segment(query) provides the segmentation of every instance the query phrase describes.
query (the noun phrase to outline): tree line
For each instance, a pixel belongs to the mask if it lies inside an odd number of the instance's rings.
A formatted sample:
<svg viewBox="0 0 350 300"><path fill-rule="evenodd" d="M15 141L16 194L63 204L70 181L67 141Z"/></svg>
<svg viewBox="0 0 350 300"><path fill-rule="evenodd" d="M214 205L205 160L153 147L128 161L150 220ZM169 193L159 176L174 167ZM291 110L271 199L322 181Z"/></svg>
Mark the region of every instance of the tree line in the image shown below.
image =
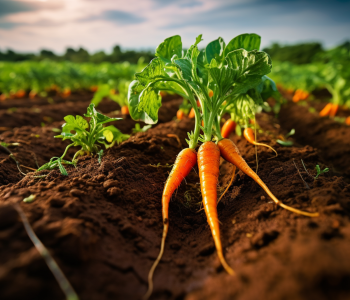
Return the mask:
<svg viewBox="0 0 350 300"><path fill-rule="evenodd" d="M110 62L114 63L127 61L131 63L137 63L142 56L145 62L151 61L154 57L154 51L130 50L122 50L120 46L116 45L110 54L101 51L91 54L85 48L80 48L76 50L72 48L67 48L65 54L61 55L56 55L53 51L42 49L39 54L31 53L17 53L12 50L8 50L5 52L0 51L0 61L13 61L11 62L30 60L35 61L39 61L47 59L55 61L69 61L77 63L88 62L97 63L106 62ZM278 43L274 43L270 46L263 49L263 51L267 52L274 61L288 61L297 64L304 64L316 62L321 62L326 63L335 57L343 58L348 59L350 56L350 41L347 41L332 49L328 50L325 50L321 43L302 43L291 45L282 45ZM338 53L342 55L339 57ZM332 55L336 53L337 55Z"/></svg>

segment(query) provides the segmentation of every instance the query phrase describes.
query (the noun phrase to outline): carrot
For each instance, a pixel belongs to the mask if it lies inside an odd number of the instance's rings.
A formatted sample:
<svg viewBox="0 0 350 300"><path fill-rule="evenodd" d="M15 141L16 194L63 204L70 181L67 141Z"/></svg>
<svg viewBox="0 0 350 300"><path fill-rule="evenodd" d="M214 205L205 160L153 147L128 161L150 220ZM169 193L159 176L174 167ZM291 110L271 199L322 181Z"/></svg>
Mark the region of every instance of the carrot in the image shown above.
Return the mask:
<svg viewBox="0 0 350 300"><path fill-rule="evenodd" d="M214 93L213 93L212 89L211 91L210 89L208 94L210 98L212 97Z"/></svg>
<svg viewBox="0 0 350 300"><path fill-rule="evenodd" d="M185 115L183 111L182 110L178 110L176 115L178 120L182 120L183 119Z"/></svg>
<svg viewBox="0 0 350 300"><path fill-rule="evenodd" d="M17 91L16 94L16 98L21 98L25 97L26 93L26 91L22 89L21 89Z"/></svg>
<svg viewBox="0 0 350 300"><path fill-rule="evenodd" d="M70 96L71 94L71 89L69 88L64 88L64 89L62 93L62 97L65 98Z"/></svg>
<svg viewBox="0 0 350 300"><path fill-rule="evenodd" d="M298 88L293 96L292 101L295 102L299 102L297 101L301 100L301 96L302 90L299 89Z"/></svg>
<svg viewBox="0 0 350 300"><path fill-rule="evenodd" d="M195 118L195 113L194 108L191 108L191 110L188 116L190 118ZM201 107L200 101L199 100L195 101L197 102L197 107Z"/></svg>
<svg viewBox="0 0 350 300"><path fill-rule="evenodd" d="M191 108L191 110L188 116L190 118L195 118L195 113L194 108Z"/></svg>
<svg viewBox="0 0 350 300"><path fill-rule="evenodd" d="M163 231L161 243L161 248L158 256L156 260L152 266L148 275L148 290L143 299L148 299L152 293L153 289L153 276L155 269L160 261L164 251L165 240L167 235L169 225L168 216L169 204L171 197L174 192L179 186L184 178L188 175L196 163L197 158L197 154L195 150L190 148L186 148L179 153L173 167L171 172L167 180L163 191L162 200L162 207Z"/></svg>
<svg viewBox="0 0 350 300"><path fill-rule="evenodd" d="M129 109L127 105L123 106L121 108L121 113L124 115L129 115Z"/></svg>
<svg viewBox="0 0 350 300"><path fill-rule="evenodd" d="M168 94L164 91L160 91L160 96L162 97L164 97Z"/></svg>
<svg viewBox="0 0 350 300"><path fill-rule="evenodd" d="M90 91L92 92L96 92L98 90L98 86L96 85L94 85L90 87Z"/></svg>
<svg viewBox="0 0 350 300"><path fill-rule="evenodd" d="M227 161L233 164L237 167L244 173L249 176L264 189L264 190L272 199L276 204L285 209L293 212L299 214L311 217L316 217L320 215L317 213L311 213L302 211L291 207L284 204L279 200L275 197L265 184L260 178L248 165L239 152L239 151L235 144L231 140L227 139L223 139L218 142L218 146L220 150L221 156Z"/></svg>
<svg viewBox="0 0 350 300"><path fill-rule="evenodd" d="M321 117L329 115L332 109L333 104L332 103L328 103L320 112L319 114Z"/></svg>
<svg viewBox="0 0 350 300"><path fill-rule="evenodd" d="M350 116L346 118L345 123L345 124L350 126Z"/></svg>
<svg viewBox="0 0 350 300"><path fill-rule="evenodd" d="M5 94L1 94L0 97L0 101L5 101L7 97L7 95Z"/></svg>
<svg viewBox="0 0 350 300"><path fill-rule="evenodd" d="M37 93L36 91L32 90L31 90L29 94L30 99L34 99L36 97Z"/></svg>
<svg viewBox="0 0 350 300"><path fill-rule="evenodd" d="M227 138L229 137L230 133L234 131L236 127L236 123L230 119L228 119L224 124L221 129L221 133L222 137Z"/></svg>
<svg viewBox="0 0 350 300"><path fill-rule="evenodd" d="M337 104L332 104L332 107L329 114L330 117L334 117L336 114L338 110L339 105Z"/></svg>
<svg viewBox="0 0 350 300"><path fill-rule="evenodd" d="M220 161L220 151L218 147L215 143L208 141L201 145L198 151L198 164L200 181L204 207L207 218L212 234L217 251L218 256L221 263L225 269L231 276L235 273L226 262L224 258L220 236L219 224L217 210L217 189Z"/></svg>
<svg viewBox="0 0 350 300"><path fill-rule="evenodd" d="M244 136L248 142L254 145L260 146L264 146L270 149L276 153L276 158L278 155L275 149L274 149L270 146L266 144L256 142L255 139L253 130L250 128L246 128L244 131Z"/></svg>

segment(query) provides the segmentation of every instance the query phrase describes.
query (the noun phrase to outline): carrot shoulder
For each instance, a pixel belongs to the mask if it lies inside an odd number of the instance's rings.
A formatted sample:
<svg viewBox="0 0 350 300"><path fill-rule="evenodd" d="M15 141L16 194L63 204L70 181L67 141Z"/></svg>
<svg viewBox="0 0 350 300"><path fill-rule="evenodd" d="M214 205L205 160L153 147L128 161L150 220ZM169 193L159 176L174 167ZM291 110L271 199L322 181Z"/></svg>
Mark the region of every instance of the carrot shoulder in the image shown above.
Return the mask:
<svg viewBox="0 0 350 300"><path fill-rule="evenodd" d="M162 209L163 231L161 244L161 248L158 256L151 268L148 277L148 290L143 299L148 299L152 293L153 289L153 274L162 256L164 251L165 241L167 234L169 226L169 203L173 193L179 186L183 180L190 172L196 163L197 159L197 154L195 150L190 148L186 148L180 152L177 158L170 174L167 180L163 191L162 200Z"/></svg>
<svg viewBox="0 0 350 300"><path fill-rule="evenodd" d="M222 137L227 138L229 137L230 133L234 131L236 127L236 123L230 119L228 119L224 124L222 127L221 132Z"/></svg>
<svg viewBox="0 0 350 300"><path fill-rule="evenodd" d="M206 142L201 145L198 151L198 163L200 182L204 208L217 251L218 256L222 265L229 274L233 275L235 273L226 262L224 258L220 236L219 224L217 210L217 188L219 172L220 158L220 151L217 145L212 142Z"/></svg>
<svg viewBox="0 0 350 300"><path fill-rule="evenodd" d="M249 176L264 189L264 190L272 199L276 204L286 209L295 213L311 217L315 217L319 215L318 213L311 213L302 211L288 206L284 204L279 200L275 197L265 184L255 172L251 169L243 158L240 154L238 149L236 145L232 141L228 139L223 139L218 142L218 146L220 150L221 156L227 161L235 165L244 173Z"/></svg>

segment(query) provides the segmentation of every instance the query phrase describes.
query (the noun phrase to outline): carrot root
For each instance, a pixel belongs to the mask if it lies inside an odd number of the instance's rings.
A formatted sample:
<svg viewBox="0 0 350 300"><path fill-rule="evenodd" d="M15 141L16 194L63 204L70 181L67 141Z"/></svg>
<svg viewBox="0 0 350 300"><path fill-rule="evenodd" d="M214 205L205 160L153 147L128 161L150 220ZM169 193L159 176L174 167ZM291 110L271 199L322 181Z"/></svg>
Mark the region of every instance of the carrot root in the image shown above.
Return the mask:
<svg viewBox="0 0 350 300"><path fill-rule="evenodd" d="M222 156L226 161L230 162L235 165L244 173L252 178L255 182L259 184L275 203L281 207L292 212L310 217L316 217L320 215L317 213L311 213L302 211L286 205L276 198L265 184L255 172L251 169L243 158L240 154L238 149L236 145L232 141L228 139L223 139L218 142L218 146L220 150Z"/></svg>
<svg viewBox="0 0 350 300"><path fill-rule="evenodd" d="M164 223L162 238L161 243L161 248L157 258L153 264L149 272L148 277L148 289L146 293L143 297L143 300L148 300L151 295L153 291L153 275L155 270L161 259L164 252L165 242L169 226L168 220L166 220L166 223Z"/></svg>
<svg viewBox="0 0 350 300"><path fill-rule="evenodd" d="M259 143L255 141L254 133L252 129L250 128L246 128L244 131L244 136L247 141L252 144L258 146L263 146L268 148L275 152L277 158L278 154L277 151L275 149L268 145L263 143Z"/></svg>
<svg viewBox="0 0 350 300"><path fill-rule="evenodd" d="M222 195L220 197L217 203L219 203L227 191L231 185L235 177L236 166L234 165L232 165L232 176L230 181Z"/></svg>
<svg viewBox="0 0 350 300"><path fill-rule="evenodd" d="M162 217L164 226L163 229L163 233L161 243L161 248L158 256L151 268L148 275L148 290L143 299L147 299L151 296L153 289L153 275L155 270L161 259L164 252L164 247L167 234L169 226L169 204L171 197L174 192L179 186L183 180L190 172L194 165L196 164L197 154L195 150L190 148L186 148L181 151L177 157L171 172L167 180L163 191L162 200Z"/></svg>
<svg viewBox="0 0 350 300"><path fill-rule="evenodd" d="M212 142L206 142L201 145L198 151L198 163L200 182L204 208L211 231L219 259L223 267L232 276L234 272L224 259L220 236L219 223L217 211L217 186L219 173L220 157L220 151L217 145Z"/></svg>

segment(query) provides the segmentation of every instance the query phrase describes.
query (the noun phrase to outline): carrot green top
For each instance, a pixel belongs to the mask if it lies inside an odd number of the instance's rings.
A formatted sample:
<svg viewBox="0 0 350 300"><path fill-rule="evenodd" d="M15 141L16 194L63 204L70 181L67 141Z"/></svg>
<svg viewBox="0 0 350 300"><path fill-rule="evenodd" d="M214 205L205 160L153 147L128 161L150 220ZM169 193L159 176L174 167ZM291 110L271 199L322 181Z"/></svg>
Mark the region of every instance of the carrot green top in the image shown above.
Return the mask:
<svg viewBox="0 0 350 300"><path fill-rule="evenodd" d="M129 86L128 98L130 114L133 119L144 121L152 125L158 121L158 111L161 105L160 91L165 90L174 92L188 99L194 110L196 122L194 132L189 133L189 148L196 148L198 141L211 141L213 134L221 138L218 117L222 111L223 102L227 104L234 103L237 95L244 94L251 90L255 90L262 82L263 76L269 73L272 67L270 58L267 53L259 51L261 37L255 34L243 34L234 38L226 45L221 37L211 42L202 50L198 50L198 45L202 40L202 35L198 36L194 44L186 51L182 49L181 37L177 35L166 39L157 47L155 54L156 58L151 61L148 66L140 72L135 74L135 79ZM204 123L203 130L203 136L199 136L202 119ZM196 97L200 101L201 107L197 108ZM208 96L211 90L213 95Z"/></svg>

